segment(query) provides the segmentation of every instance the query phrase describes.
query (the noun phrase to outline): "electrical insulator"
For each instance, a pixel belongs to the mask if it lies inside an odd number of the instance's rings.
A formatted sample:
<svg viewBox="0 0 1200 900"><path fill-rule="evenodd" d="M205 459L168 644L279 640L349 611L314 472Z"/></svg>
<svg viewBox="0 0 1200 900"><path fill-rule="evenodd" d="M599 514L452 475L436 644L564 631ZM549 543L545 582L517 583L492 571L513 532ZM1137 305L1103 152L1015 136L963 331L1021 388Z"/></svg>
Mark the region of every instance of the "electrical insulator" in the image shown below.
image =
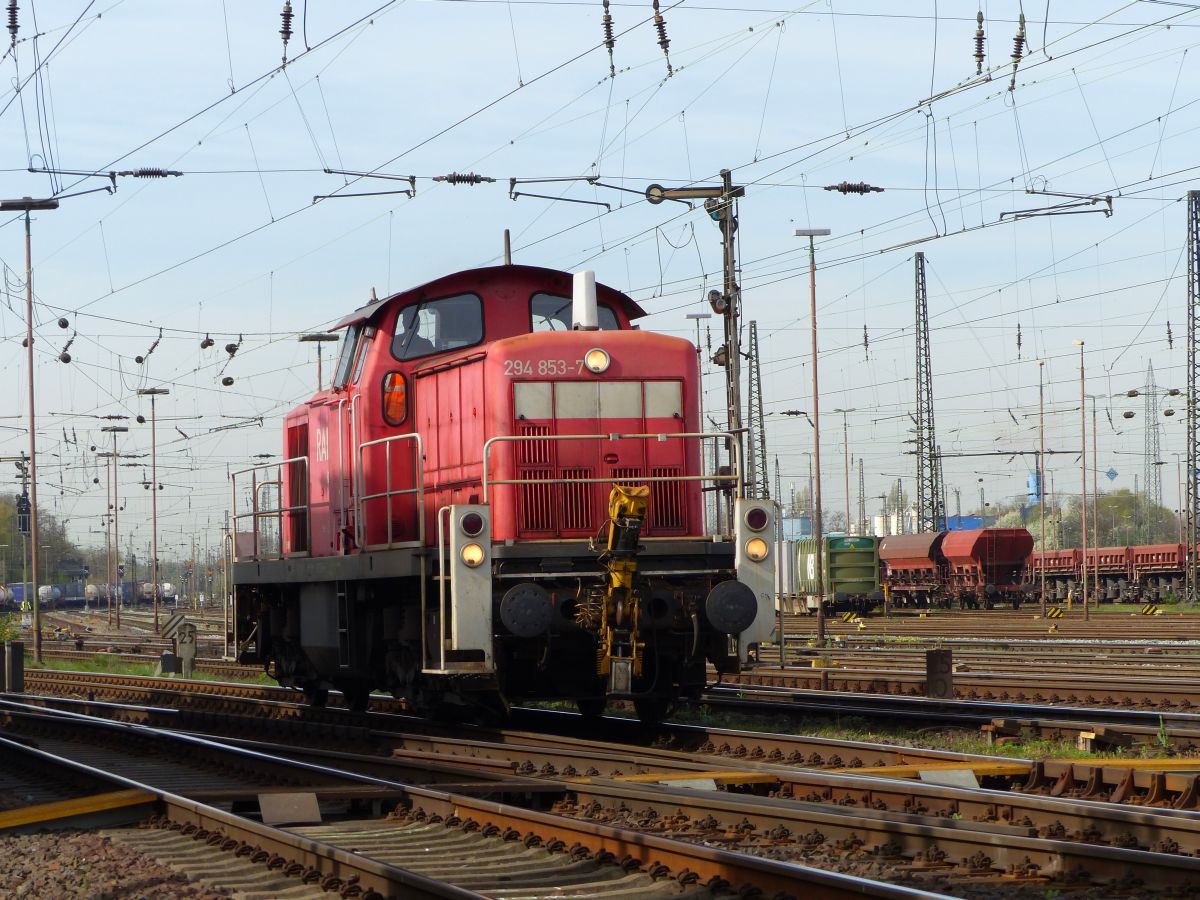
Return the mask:
<svg viewBox="0 0 1200 900"><path fill-rule="evenodd" d="M844 182L834 185L825 186L825 191L836 191L844 195L849 194L853 194L864 195L868 193L884 192L884 188L870 185L863 182L855 183Z"/></svg>
<svg viewBox="0 0 1200 900"><path fill-rule="evenodd" d="M222 385L228 387L234 385L234 378L231 376L226 376L222 378Z"/></svg>
<svg viewBox="0 0 1200 900"><path fill-rule="evenodd" d="M293 17L293 12L290 0L285 0L281 14L281 20L282 26L279 32L283 41L283 54L282 61L286 66L287 60L287 48L288 42L293 33L291 25Z"/></svg>
<svg viewBox="0 0 1200 900"><path fill-rule="evenodd" d="M65 317L60 317L57 321L58 326L63 329L68 328L70 323Z"/></svg>
<svg viewBox="0 0 1200 900"><path fill-rule="evenodd" d="M659 0L652 0L652 4L654 13L654 23L658 36L658 43L663 51L667 64L668 78L673 74L673 68L670 61L668 48L670 41L667 36L664 16L661 15L659 7Z"/></svg>
<svg viewBox="0 0 1200 900"><path fill-rule="evenodd" d="M8 16L8 30L10 34L11 44L15 46L16 37L18 32L18 6L16 0L9 0L7 8Z"/></svg>
<svg viewBox="0 0 1200 900"><path fill-rule="evenodd" d="M1173 336L1171 326L1169 320L1166 324L1167 336L1168 349L1173 349Z"/></svg>
<svg viewBox="0 0 1200 900"><path fill-rule="evenodd" d="M1025 17L1022 12L1019 17L1018 30L1013 42L1013 51L1011 56L1012 62L1012 76L1010 81L1009 90L1014 91L1018 67L1023 56L1026 37L1025 26Z"/></svg>
<svg viewBox="0 0 1200 900"><path fill-rule="evenodd" d="M985 58L984 48L985 42L985 34L983 26L984 18L982 10L977 12L977 28L974 39L975 47L974 56L977 66L977 75L982 73L982 69Z"/></svg>
<svg viewBox="0 0 1200 900"><path fill-rule="evenodd" d="M495 183L495 178L484 176L472 172L464 173L453 172L443 176L435 176L432 180L439 182L444 182L453 185L463 184L472 185L483 183Z"/></svg>
<svg viewBox="0 0 1200 900"><path fill-rule="evenodd" d="M64 363L70 363L72 358L70 354L64 350L59 356L59 360Z"/></svg>
<svg viewBox="0 0 1200 900"><path fill-rule="evenodd" d="M136 418L137 424L145 424L146 420L144 415L139 414Z"/></svg>
<svg viewBox="0 0 1200 900"><path fill-rule="evenodd" d="M241 344L243 341L243 336L239 334L239 340L235 343L229 343L225 345L225 352L232 358L240 348Z"/></svg>
<svg viewBox="0 0 1200 900"><path fill-rule="evenodd" d="M206 336L201 342L199 347L203 350L208 349L214 346L215 342L207 333Z"/></svg>
<svg viewBox="0 0 1200 900"><path fill-rule="evenodd" d="M1016 340L1018 355L1018 359L1022 358L1021 357L1022 343L1022 335L1020 323L1018 323L1017 328Z"/></svg>
<svg viewBox="0 0 1200 900"><path fill-rule="evenodd" d="M161 341L162 337L162 330L160 327L158 336L144 355L135 356L135 360L139 365L144 363L149 356L154 352Z"/></svg>
<svg viewBox="0 0 1200 900"><path fill-rule="evenodd" d="M615 66L613 55L615 43L613 27L613 21L610 12L610 0L603 0L604 15L602 20L605 39L604 43L608 51L610 59L610 77L615 77Z"/></svg>

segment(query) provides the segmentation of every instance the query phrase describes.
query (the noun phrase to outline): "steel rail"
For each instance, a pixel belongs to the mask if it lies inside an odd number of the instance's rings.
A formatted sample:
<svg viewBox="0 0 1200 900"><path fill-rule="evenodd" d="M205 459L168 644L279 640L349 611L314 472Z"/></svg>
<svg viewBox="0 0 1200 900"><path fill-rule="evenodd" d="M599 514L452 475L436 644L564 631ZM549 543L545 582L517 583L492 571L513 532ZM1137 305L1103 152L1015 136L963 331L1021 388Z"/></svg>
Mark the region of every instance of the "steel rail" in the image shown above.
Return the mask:
<svg viewBox="0 0 1200 900"><path fill-rule="evenodd" d="M68 768L77 773L114 782L155 795L163 808L163 814L172 821L214 833L298 863L305 867L348 882L353 878L361 888L373 890L385 895L418 898L451 898L455 900L479 900L482 895L422 876L416 873L363 857L355 853L238 816L165 790L76 761L53 755L26 744L0 737L0 744L13 755L23 754L46 764Z"/></svg>
<svg viewBox="0 0 1200 900"><path fill-rule="evenodd" d="M794 897L799 884L808 885L822 896L908 898L931 896L926 892L832 872L540 812L301 761L272 760L298 770L403 791L423 815L437 814L447 821L478 817L480 828L524 831L544 841L574 840L590 852L636 862L640 866L664 866L686 882L691 878ZM282 829L273 829L167 791L77 762L69 763L78 771L108 776L111 780L158 795L172 820L206 830L246 836L264 850L331 874L344 881L357 876L359 886L404 897L475 897L480 896ZM135 733L255 759L272 759L265 754L197 736L167 732L138 725L120 725L71 712L56 711L49 714L86 727L118 727ZM60 759L2 738L3 742L50 759ZM21 712L25 705L1 700L0 707Z"/></svg>
<svg viewBox="0 0 1200 900"><path fill-rule="evenodd" d="M1009 792L950 787L854 772L817 772L741 758L723 770L720 777L729 783L768 781L776 785L772 793L785 798L853 805L860 808L934 812L936 818L961 818L963 828L992 829L991 823L1021 823L1027 830L1037 828L1043 835L1143 848L1177 845L1185 854L1200 851L1200 822L1194 815L1173 810L1139 810L1128 806ZM475 738L445 738L354 729L359 736L339 731L345 742L369 744L384 756L325 749L312 741L329 739L330 735L312 735L306 742L298 737L283 745L221 735L219 741L274 756L289 754L327 765L329 760L386 778L395 778L395 770L420 765L434 773L442 762L448 778L461 774L448 766L478 768L481 790L504 791L574 789L578 779L573 763L589 760L609 777L652 774L655 780L667 783L712 775L713 763L707 756L653 748L639 749L637 760L631 761L628 746L527 735L529 743L487 743ZM1075 776L1080 782L1127 793L1136 787L1133 775L1154 788L1154 779L1177 780L1176 794L1195 788L1197 773L1133 772L1119 760L1044 763L979 756L969 758L969 764L984 774L1015 765L1028 773L1027 780ZM918 751L906 764L913 769L944 766L950 754L922 758ZM511 778L518 759L541 777L522 781ZM174 727L195 729L204 726L185 713L175 717ZM243 734L247 723L230 722L225 727Z"/></svg>

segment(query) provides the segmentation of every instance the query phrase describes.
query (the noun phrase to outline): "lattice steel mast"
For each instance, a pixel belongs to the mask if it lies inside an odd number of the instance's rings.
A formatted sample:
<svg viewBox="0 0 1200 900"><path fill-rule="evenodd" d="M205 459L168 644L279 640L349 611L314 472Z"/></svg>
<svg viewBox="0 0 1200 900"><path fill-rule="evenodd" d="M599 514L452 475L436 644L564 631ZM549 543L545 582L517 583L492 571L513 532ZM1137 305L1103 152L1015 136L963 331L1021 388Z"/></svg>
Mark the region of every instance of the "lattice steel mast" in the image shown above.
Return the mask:
<svg viewBox="0 0 1200 900"><path fill-rule="evenodd" d="M767 462L766 441L757 325L756 321L749 321L748 381L748 449L747 496L763 499L769 499L770 489Z"/></svg>
<svg viewBox="0 0 1200 900"><path fill-rule="evenodd" d="M931 361L924 253L918 251L915 255L916 340L916 378L917 400L916 421L917 493L916 527L919 532L939 531L944 527L945 511L941 474L941 463L938 453L935 433Z"/></svg>
<svg viewBox="0 0 1200 900"><path fill-rule="evenodd" d="M1197 599L1197 569L1196 548L1200 510L1200 491L1197 482L1197 466L1200 462L1198 407L1200 400L1200 366L1198 317L1200 304L1200 191L1188 191L1187 208L1187 362L1186 376L1187 424L1186 451L1187 479L1186 514L1188 558L1185 598L1192 603Z"/></svg>
<svg viewBox="0 0 1200 900"><path fill-rule="evenodd" d="M1147 367L1144 401L1144 410L1146 429L1145 433L1144 486L1142 522L1143 526L1143 540L1149 544L1153 538L1154 528L1157 511L1162 506L1162 482L1160 456L1160 426L1158 418L1158 390L1155 380L1152 360Z"/></svg>

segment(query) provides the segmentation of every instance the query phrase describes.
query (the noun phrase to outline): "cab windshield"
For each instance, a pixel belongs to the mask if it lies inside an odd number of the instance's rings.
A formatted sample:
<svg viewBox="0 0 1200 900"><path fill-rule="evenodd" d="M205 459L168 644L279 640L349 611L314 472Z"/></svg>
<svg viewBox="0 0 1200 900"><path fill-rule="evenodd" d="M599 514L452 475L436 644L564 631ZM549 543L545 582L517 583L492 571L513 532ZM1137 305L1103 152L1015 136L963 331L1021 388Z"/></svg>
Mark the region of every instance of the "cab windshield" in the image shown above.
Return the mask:
<svg viewBox="0 0 1200 900"><path fill-rule="evenodd" d="M572 308L573 302L571 298L543 293L534 293L531 298L531 328L532 332L555 331L572 331ZM619 330L619 324L616 316L611 308L603 304L597 304L597 319L600 330Z"/></svg>

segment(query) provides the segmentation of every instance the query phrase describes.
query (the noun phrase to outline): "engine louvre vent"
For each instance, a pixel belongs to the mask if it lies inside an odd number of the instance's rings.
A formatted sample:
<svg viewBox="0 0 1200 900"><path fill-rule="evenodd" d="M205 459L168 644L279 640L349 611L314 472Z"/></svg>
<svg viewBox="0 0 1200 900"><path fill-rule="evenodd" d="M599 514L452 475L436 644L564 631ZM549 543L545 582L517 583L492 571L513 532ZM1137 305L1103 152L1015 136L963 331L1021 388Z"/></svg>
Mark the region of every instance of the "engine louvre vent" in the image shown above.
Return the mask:
<svg viewBox="0 0 1200 900"><path fill-rule="evenodd" d="M656 531L681 530L686 527L686 519L684 495L684 482L679 480L652 482L649 516L651 529ZM652 477L678 479L681 475L681 470L676 467L656 467L651 470Z"/></svg>
<svg viewBox="0 0 1200 900"><path fill-rule="evenodd" d="M561 532L574 531L589 532L598 525L593 510L592 498L594 491L594 485L590 483L576 483L562 484L562 506L559 520ZM563 468L560 477L564 479L587 479L593 477L593 469L580 467L578 468Z"/></svg>

